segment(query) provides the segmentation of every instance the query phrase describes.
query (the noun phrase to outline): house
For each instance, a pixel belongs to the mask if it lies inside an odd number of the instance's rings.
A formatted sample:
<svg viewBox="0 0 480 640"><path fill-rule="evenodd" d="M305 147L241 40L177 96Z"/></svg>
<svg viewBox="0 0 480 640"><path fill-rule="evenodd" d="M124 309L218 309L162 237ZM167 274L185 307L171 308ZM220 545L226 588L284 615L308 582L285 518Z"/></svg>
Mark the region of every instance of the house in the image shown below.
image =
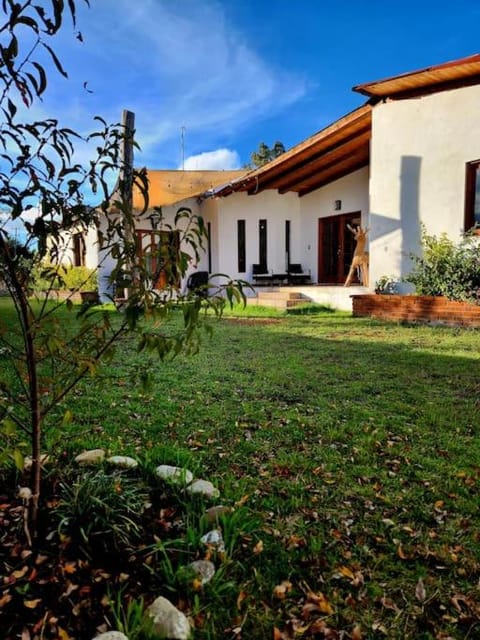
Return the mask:
<svg viewBox="0 0 480 640"><path fill-rule="evenodd" d="M356 86L353 90L367 97L366 103L310 137L259 169L234 175L226 172L206 188L199 183L189 192L171 187L171 199L164 199L170 180L194 184L192 172L149 172L151 206L162 205L164 213L171 216L179 206L188 206L203 217L209 230L209 242L202 260L196 267L211 273L221 272L253 282L255 264L271 274L286 274L291 264L301 264L304 272L310 275L309 297L315 300L326 285L338 288L344 284L356 245L350 227L360 226L368 230L370 279L360 290L370 291L381 276L388 275L399 281L411 270L410 253L419 253L422 224L432 234L446 233L455 239L480 223L480 54L472 56L397 76ZM139 232L154 232L147 213L139 223Z"/></svg>

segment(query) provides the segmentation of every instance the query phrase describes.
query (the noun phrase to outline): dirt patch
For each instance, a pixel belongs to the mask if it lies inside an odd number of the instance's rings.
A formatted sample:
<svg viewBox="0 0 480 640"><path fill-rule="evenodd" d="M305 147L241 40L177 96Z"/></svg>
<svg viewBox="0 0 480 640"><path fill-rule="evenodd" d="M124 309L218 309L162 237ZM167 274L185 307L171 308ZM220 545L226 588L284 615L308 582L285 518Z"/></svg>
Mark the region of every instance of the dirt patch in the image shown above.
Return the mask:
<svg viewBox="0 0 480 640"><path fill-rule="evenodd" d="M247 318L227 317L222 318L228 321L247 326L250 326L258 324L262 324L266 325L271 324L278 324L284 322L284 318L264 318L260 317L256 318Z"/></svg>

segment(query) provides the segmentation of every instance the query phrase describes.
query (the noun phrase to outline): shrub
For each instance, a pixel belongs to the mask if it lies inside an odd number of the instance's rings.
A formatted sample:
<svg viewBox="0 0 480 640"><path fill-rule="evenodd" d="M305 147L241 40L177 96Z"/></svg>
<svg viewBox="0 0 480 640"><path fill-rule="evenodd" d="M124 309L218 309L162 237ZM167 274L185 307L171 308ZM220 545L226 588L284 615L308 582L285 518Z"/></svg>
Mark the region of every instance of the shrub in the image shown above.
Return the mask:
<svg viewBox="0 0 480 640"><path fill-rule="evenodd" d="M376 281L375 286L375 293L380 294L394 294L398 292L397 286L397 282L393 276L383 275Z"/></svg>
<svg viewBox="0 0 480 640"><path fill-rule="evenodd" d="M97 289L97 274L96 270L81 266L76 267L72 266L70 267L66 267L62 276L65 288L69 290L82 291L91 291Z"/></svg>
<svg viewBox="0 0 480 640"><path fill-rule="evenodd" d="M463 301L470 301L480 305L480 248L474 236L465 236L457 245L443 232L439 237L428 235L423 229L422 236L422 256L411 255L414 265L414 270L403 279L413 284L418 295L444 296L452 300Z"/></svg>
<svg viewBox="0 0 480 640"><path fill-rule="evenodd" d="M61 533L69 536L83 549L88 551L88 555L95 553L106 554L114 550L132 546L142 536L141 515L149 499L148 491L137 479L118 474L108 475L101 470L94 472L86 472L74 479L67 478L59 483L60 499L55 511L55 516L59 522L58 528Z"/></svg>
<svg viewBox="0 0 480 640"><path fill-rule="evenodd" d="M81 266L63 266L55 267L48 264L36 267L33 272L32 287L35 292L54 290L91 291L97 289L97 274L96 270Z"/></svg>

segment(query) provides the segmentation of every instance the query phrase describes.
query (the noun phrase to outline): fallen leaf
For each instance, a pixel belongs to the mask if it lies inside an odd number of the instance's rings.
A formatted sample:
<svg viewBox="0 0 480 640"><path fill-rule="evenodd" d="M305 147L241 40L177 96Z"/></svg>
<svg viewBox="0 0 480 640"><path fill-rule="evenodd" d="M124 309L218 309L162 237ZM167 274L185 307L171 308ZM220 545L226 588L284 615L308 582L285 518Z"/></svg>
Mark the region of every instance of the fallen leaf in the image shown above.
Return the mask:
<svg viewBox="0 0 480 640"><path fill-rule="evenodd" d="M360 628L357 624L353 629L351 635L351 640L362 640L363 636Z"/></svg>
<svg viewBox="0 0 480 640"><path fill-rule="evenodd" d="M291 535L288 539L286 543L286 547L288 551L289 550L305 546L306 542L304 538L295 535Z"/></svg>
<svg viewBox="0 0 480 640"><path fill-rule="evenodd" d="M239 595L238 595L236 603L237 609L241 610L240 609L243 602L248 595L245 591L240 591Z"/></svg>
<svg viewBox="0 0 480 640"><path fill-rule="evenodd" d="M285 599L286 595L291 591L293 586L291 582L287 580L283 580L281 584L277 585L273 590L273 596L281 600Z"/></svg>
<svg viewBox="0 0 480 640"><path fill-rule="evenodd" d="M23 569L17 570L12 572L11 576L16 579L19 579L25 576L25 575L29 569L28 565L21 568Z"/></svg>
<svg viewBox="0 0 480 640"><path fill-rule="evenodd" d="M63 628L59 627L57 627L57 631L59 640L73 640L69 634Z"/></svg>
<svg viewBox="0 0 480 640"><path fill-rule="evenodd" d="M397 549L397 554L402 560L406 560L410 558L409 557L404 551L401 544L400 544Z"/></svg>
<svg viewBox="0 0 480 640"><path fill-rule="evenodd" d="M64 572L68 574L72 574L76 572L77 568L76 563L74 562L66 562L63 568Z"/></svg>
<svg viewBox="0 0 480 640"><path fill-rule="evenodd" d="M330 637L332 636L327 635L330 631L330 630L323 619L318 619L311 624L313 625L310 625L309 630L310 634L317 634L322 633L324 638Z"/></svg>
<svg viewBox="0 0 480 640"><path fill-rule="evenodd" d="M198 591L197 592L202 590L202 579L195 577L192 582L192 587L194 591Z"/></svg>
<svg viewBox="0 0 480 640"><path fill-rule="evenodd" d="M65 591L61 594L60 599L67 597L73 592L79 589L79 585L69 582L67 582L67 587Z"/></svg>
<svg viewBox="0 0 480 640"><path fill-rule="evenodd" d="M259 540L255 546L254 545L253 552L256 556L257 555L263 552L264 546L264 544L262 540Z"/></svg>
<svg viewBox="0 0 480 640"><path fill-rule="evenodd" d="M383 597L379 600L384 608L399 612L400 610L395 603L391 600L385 597Z"/></svg>
<svg viewBox="0 0 480 640"><path fill-rule="evenodd" d="M23 603L25 607L32 609L36 608L41 601L43 601L39 598L35 599L29 600L24 600Z"/></svg>
<svg viewBox="0 0 480 640"><path fill-rule="evenodd" d="M415 593L416 598L421 602L424 602L426 598L426 591L422 578L419 578L419 579L416 586Z"/></svg>
<svg viewBox="0 0 480 640"><path fill-rule="evenodd" d="M12 596L10 594L6 593L0 599L0 608L1 608L7 604L12 600Z"/></svg>
<svg viewBox="0 0 480 640"><path fill-rule="evenodd" d="M318 607L319 611L328 615L332 615L334 612L334 610L327 598L322 592L315 593L310 591L308 594L308 600L314 603Z"/></svg>
<svg viewBox="0 0 480 640"><path fill-rule="evenodd" d="M345 566L341 566L338 570L338 571L341 575L350 579L353 580L355 576L354 572L349 568Z"/></svg>

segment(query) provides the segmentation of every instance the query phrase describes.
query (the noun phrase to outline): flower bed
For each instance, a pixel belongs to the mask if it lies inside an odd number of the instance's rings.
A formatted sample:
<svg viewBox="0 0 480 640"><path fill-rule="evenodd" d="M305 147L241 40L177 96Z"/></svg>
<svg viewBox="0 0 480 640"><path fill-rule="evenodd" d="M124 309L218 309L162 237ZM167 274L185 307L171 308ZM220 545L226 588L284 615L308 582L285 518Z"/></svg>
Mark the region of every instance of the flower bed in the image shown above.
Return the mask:
<svg viewBox="0 0 480 640"><path fill-rule="evenodd" d="M444 297L409 295L371 295L352 295L352 308L354 317L368 317L399 322L407 322L427 324L438 324L454 326L480 327L480 306L464 302L452 301Z"/></svg>

